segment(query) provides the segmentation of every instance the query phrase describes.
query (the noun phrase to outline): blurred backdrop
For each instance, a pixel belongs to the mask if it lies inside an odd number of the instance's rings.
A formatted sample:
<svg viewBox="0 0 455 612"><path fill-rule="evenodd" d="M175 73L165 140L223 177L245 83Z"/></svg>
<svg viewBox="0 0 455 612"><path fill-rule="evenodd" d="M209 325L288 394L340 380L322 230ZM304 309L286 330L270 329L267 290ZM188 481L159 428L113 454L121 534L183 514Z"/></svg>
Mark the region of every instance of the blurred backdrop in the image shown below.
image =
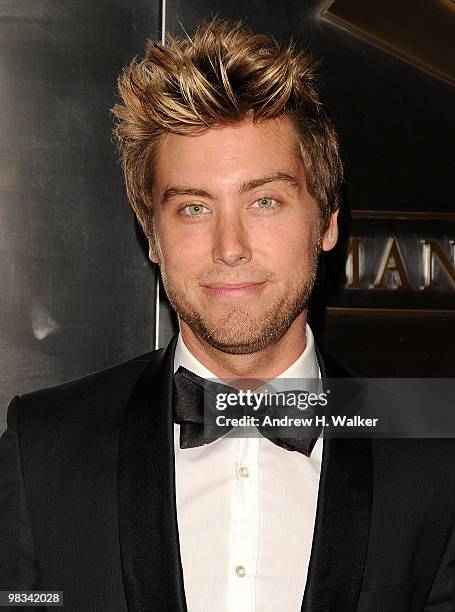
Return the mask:
<svg viewBox="0 0 455 612"><path fill-rule="evenodd" d="M253 30L270 32L279 40L293 39L321 60L322 94L341 137L346 183L342 220L342 239L335 251L322 259L310 316L317 338L332 354L348 366L372 376L454 376L455 304L454 112L455 6L453 0L376 0L294 1L248 0L224 2L217 0L110 0L63 2L52 0L4 0L0 5L0 360L0 430L4 427L7 402L11 396L87 374L166 344L177 325L160 288L156 269L147 260L146 247L125 197L117 156L111 138L117 74L134 55L142 56L147 38L161 39L164 29L177 35L192 30L204 17L243 18Z"/></svg>

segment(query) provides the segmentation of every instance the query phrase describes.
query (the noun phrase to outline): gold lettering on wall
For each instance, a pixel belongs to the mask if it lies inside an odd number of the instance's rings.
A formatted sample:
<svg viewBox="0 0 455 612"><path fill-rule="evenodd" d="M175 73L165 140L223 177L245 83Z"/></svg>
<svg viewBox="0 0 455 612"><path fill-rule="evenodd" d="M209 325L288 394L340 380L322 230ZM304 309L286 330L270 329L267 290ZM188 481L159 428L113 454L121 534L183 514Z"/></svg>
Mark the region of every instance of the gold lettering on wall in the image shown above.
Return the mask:
<svg viewBox="0 0 455 612"><path fill-rule="evenodd" d="M360 246L363 238L355 237L350 237L347 252L346 267L347 281L346 288L361 288L360 275Z"/></svg>
<svg viewBox="0 0 455 612"><path fill-rule="evenodd" d="M438 240L432 239L427 240L420 240L423 247L424 286L424 288L430 288L436 285L434 281L434 266L436 261L438 261L442 269L455 285L455 264L451 262L442 248ZM453 251L454 241L449 242Z"/></svg>
<svg viewBox="0 0 455 612"><path fill-rule="evenodd" d="M411 287L403 260L397 243L395 238L391 237L388 241L383 258L380 265L379 270L374 283L374 288L381 288L385 289L389 288L386 282L388 275L392 275L393 288L404 288L409 289Z"/></svg>
<svg viewBox="0 0 455 612"><path fill-rule="evenodd" d="M449 253L440 239L431 238L421 239L403 237L398 239L394 236L379 238L364 236L352 236L348 242L345 261L345 289L385 289L390 290L407 289L451 292L455 290L455 240L443 239L449 243ZM381 256L377 251L381 244L384 244Z"/></svg>

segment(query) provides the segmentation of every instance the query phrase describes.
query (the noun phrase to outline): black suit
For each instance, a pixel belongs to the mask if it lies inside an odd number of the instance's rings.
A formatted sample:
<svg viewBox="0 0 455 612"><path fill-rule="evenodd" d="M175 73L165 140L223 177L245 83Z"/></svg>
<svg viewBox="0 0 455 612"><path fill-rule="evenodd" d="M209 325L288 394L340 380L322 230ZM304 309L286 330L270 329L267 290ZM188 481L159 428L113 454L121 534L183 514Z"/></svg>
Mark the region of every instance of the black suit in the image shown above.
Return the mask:
<svg viewBox="0 0 455 612"><path fill-rule="evenodd" d="M0 589L48 589L64 591L65 610L106 612L148 610L156 612L186 611L175 500L172 401L172 374L176 335L167 347L82 379L13 399L9 407L8 428L0 442ZM328 439L324 445L314 538L302 611L330 612L455 611L455 445L452 440ZM318 351L322 377L347 376L347 372L326 355Z"/></svg>

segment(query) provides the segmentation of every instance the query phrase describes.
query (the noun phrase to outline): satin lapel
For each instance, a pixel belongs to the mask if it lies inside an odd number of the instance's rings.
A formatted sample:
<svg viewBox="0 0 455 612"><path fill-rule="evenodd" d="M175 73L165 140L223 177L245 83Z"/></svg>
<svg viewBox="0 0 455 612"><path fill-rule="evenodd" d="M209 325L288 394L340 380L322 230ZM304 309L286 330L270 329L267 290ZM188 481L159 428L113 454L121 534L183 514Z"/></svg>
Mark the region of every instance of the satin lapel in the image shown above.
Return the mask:
<svg viewBox="0 0 455 612"><path fill-rule="evenodd" d="M351 612L355 610L361 586L367 550L371 512L373 473L371 443L369 438L346 439L340 438L326 438L324 443L314 535L306 587L301 612ZM349 377L349 373L332 359L317 349L322 378Z"/></svg>
<svg viewBox="0 0 455 612"><path fill-rule="evenodd" d="M135 387L128 404L120 435L119 448L118 483L119 532L123 577L128 611L185 612L186 608L180 552L175 495L175 480L172 403L173 360L177 334L170 342L166 350L153 354Z"/></svg>

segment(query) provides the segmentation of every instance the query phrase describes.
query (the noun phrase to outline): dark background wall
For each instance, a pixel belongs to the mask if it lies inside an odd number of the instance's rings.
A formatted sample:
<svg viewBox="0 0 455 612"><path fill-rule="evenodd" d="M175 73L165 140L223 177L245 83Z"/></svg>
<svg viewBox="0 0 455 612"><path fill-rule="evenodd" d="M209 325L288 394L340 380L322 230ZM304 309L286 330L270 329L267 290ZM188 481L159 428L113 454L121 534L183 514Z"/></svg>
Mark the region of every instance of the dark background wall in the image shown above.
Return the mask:
<svg viewBox="0 0 455 612"><path fill-rule="evenodd" d="M116 75L132 56L142 55L146 38L161 38L162 2L151 1L101 0L97 2L5 1L0 6L1 133L0 146L0 287L0 430L9 396L89 373L165 344L176 326L161 293L158 321L155 310L156 271L147 261L140 235L126 201L111 134ZM283 41L290 37L322 60L320 71L324 85L323 94L341 138L347 178L342 225L345 238L323 264L311 315L312 323L322 343L346 364L374 376L454 376L454 283L436 266L437 287L421 290L422 239L436 238L450 256L450 240L454 240L453 199L454 86L320 16L325 3L317 0L223 2L210 0L171 1L166 3L166 30L179 34L214 14L229 18L243 17L253 29L270 32ZM391 235L399 239L413 287L409 288L371 288L384 245ZM345 289L344 261L348 235L362 236L368 244L366 277L361 288ZM371 218L370 211L382 211L386 218ZM396 211L409 213L397 218Z"/></svg>
<svg viewBox="0 0 455 612"><path fill-rule="evenodd" d="M66 2L13 0L0 3L1 136L0 141L0 234L1 238L0 299L0 430L8 398L12 395L80 376L149 350L153 344L154 324L154 272L139 245L132 214L123 192L120 170L111 140L112 120L109 110L114 105L116 76L129 59L142 52L146 38L160 36L160 8L156 2L113 0Z"/></svg>

